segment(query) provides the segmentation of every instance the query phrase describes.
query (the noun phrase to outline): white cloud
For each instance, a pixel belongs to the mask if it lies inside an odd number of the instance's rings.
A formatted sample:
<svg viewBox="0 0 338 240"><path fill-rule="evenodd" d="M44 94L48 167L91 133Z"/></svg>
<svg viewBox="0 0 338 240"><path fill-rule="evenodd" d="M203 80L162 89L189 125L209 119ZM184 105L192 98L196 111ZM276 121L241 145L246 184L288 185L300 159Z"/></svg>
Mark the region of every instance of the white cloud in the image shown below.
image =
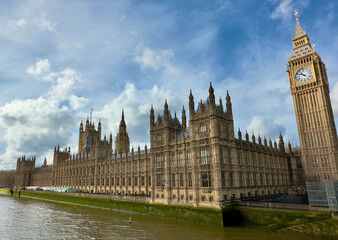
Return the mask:
<svg viewBox="0 0 338 240"><path fill-rule="evenodd" d="M42 78L40 77L44 76L50 72L50 63L48 59L40 59L39 61L38 59L35 65L36 66L31 66L27 68L27 73L32 75L36 78L39 79L50 80L48 79Z"/></svg>
<svg viewBox="0 0 338 240"><path fill-rule="evenodd" d="M100 118L102 122L103 132L113 132L114 141L121 118L121 114L122 108L124 108L126 124L132 146L136 147L145 143L149 143L149 113L151 105L153 104L156 116L159 113L163 114L164 99L168 99L168 104L170 105L172 97L169 91L155 85L150 89L137 89L133 83L126 83L123 91L118 96L108 103L100 110L95 110L93 116L96 123ZM81 113L81 118L87 117L87 113Z"/></svg>
<svg viewBox="0 0 338 240"><path fill-rule="evenodd" d="M41 30L56 31L56 27L57 23L47 19L46 14L42 14L37 20L36 18L36 24Z"/></svg>
<svg viewBox="0 0 338 240"><path fill-rule="evenodd" d="M251 118L251 122L247 127L248 134L253 132L257 136L259 135L273 138L277 138L281 132L283 135L285 131L286 130L284 126L277 123L271 119L256 115Z"/></svg>
<svg viewBox="0 0 338 240"><path fill-rule="evenodd" d="M331 97L333 113L336 118L338 117L338 82L336 82L336 83L333 87L331 91Z"/></svg>
<svg viewBox="0 0 338 240"><path fill-rule="evenodd" d="M171 74L176 74L179 72L178 71L174 65L173 66L172 61L174 58L174 53L171 49L165 50L158 50L160 51L153 50L147 47L141 50L141 52L137 51L137 56L135 56L134 60L138 63L139 63L141 69L145 71L145 70L150 69L155 71L159 71L160 69L164 69L166 73Z"/></svg>
<svg viewBox="0 0 338 240"><path fill-rule="evenodd" d="M24 28L25 27L27 23L25 19L21 19L17 20L13 20L8 23L8 28L13 29L11 30L16 30L20 28Z"/></svg>
<svg viewBox="0 0 338 240"><path fill-rule="evenodd" d="M28 68L27 73L37 76L41 79L52 82L52 84L48 91L37 98L23 99L16 99L0 107L0 128L6 129L1 137L6 143L6 149L4 154L0 155L0 168L14 168L16 157L23 155L36 155L41 158L45 155L52 156L53 147L57 144L63 146L70 143L72 136L71 128L75 127L75 119L71 112L77 110L87 104L89 100L83 97L74 95L78 83L82 81L79 73L72 69L68 68L59 72L50 72L50 64L48 59L43 60L38 60L35 65Z"/></svg>
<svg viewBox="0 0 338 240"><path fill-rule="evenodd" d="M308 5L308 0L282 0L277 6L272 13L271 16L272 19L281 19L284 21L282 22L287 22L290 18L294 12L295 10L300 11L305 7Z"/></svg>

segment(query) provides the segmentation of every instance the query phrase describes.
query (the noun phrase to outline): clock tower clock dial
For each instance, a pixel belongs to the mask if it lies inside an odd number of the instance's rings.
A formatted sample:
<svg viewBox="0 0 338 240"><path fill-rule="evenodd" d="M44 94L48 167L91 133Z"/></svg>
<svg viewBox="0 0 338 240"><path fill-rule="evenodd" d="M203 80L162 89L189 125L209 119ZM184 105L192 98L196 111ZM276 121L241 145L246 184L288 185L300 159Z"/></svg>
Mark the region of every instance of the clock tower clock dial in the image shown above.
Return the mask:
<svg viewBox="0 0 338 240"><path fill-rule="evenodd" d="M307 181L321 181L333 179L338 180L337 166L338 164L338 144L336 127L332 110L329 92L329 83L327 77L326 68L320 57L313 48L305 31L301 27L296 13L296 30L293 39L293 52L289 60L287 69L291 93L293 97L295 111L302 157L302 163Z"/></svg>
<svg viewBox="0 0 338 240"><path fill-rule="evenodd" d="M303 68L299 70L298 71L295 76L296 80L299 82L306 82L311 79L312 75L313 75L311 70L307 68Z"/></svg>

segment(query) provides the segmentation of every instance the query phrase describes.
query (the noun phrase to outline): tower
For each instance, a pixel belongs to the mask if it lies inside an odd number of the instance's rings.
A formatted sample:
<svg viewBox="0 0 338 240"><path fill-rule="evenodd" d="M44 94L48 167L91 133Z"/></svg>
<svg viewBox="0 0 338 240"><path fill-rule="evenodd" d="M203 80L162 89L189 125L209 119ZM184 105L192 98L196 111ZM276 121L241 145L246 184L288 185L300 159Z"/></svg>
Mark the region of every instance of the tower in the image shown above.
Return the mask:
<svg viewBox="0 0 338 240"><path fill-rule="evenodd" d="M337 134L329 94L329 84L325 65L316 51L310 44L309 38L300 25L297 11L296 14L296 29L295 34L292 40L293 44L293 52L288 62L288 66L287 70L291 93L293 98L299 137L301 147L302 159L305 172L306 181L320 181L332 179L338 179L337 169L338 161L338 145Z"/></svg>
<svg viewBox="0 0 338 240"><path fill-rule="evenodd" d="M126 153L129 152L130 146L130 142L126 127L126 124L124 118L124 110L122 110L121 122L120 123L119 127L119 131L116 137L115 144L115 152L118 154Z"/></svg>

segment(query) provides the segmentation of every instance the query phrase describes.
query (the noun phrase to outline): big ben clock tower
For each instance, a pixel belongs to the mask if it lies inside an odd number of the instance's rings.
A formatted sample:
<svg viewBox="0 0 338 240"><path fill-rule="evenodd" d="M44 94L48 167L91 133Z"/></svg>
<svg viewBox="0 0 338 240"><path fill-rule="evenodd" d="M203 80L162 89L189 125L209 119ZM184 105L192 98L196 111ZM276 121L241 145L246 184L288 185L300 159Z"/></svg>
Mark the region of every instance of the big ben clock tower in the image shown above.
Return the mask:
<svg viewBox="0 0 338 240"><path fill-rule="evenodd" d="M337 168L338 164L338 144L336 128L329 93L329 84L325 65L318 54L310 44L309 39L305 31L300 26L297 12L295 12L296 18L296 30L293 39L293 51L292 55L288 61L288 69L287 69L290 87L293 98L299 137L301 148L303 166L304 166L306 181L311 181L338 180Z"/></svg>

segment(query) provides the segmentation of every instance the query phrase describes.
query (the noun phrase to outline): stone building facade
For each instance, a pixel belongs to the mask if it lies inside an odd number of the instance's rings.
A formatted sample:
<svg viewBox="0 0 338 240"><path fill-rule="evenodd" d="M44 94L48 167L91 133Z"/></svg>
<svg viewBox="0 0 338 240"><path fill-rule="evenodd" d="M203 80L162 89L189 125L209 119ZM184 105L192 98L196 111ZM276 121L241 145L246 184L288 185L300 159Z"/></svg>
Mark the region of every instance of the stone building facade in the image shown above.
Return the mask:
<svg viewBox="0 0 338 240"><path fill-rule="evenodd" d="M83 192L128 195L141 195L150 197L151 201L160 203L210 207L219 207L230 200L288 193L291 187L304 183L304 170L309 173L308 153L318 153L313 144L308 146L304 141L310 137L317 137L321 134L317 127L321 126L321 133L328 136L320 143L324 146L319 152L334 162L326 168L329 174L336 172L336 165L332 164L337 160L334 149L336 135L328 91L328 83L314 83L297 85L293 79L299 70L298 60L301 66L314 60L311 70L316 73L316 79L322 79L326 70L317 54L306 56L310 60L298 59L298 44L308 43L307 36L301 33L298 18L294 43L294 52L296 59L290 58L288 70L291 90L294 100L301 145L301 150L291 147L290 143L286 145L281 134L278 142L243 133L239 129L236 138L235 133L231 99L227 91L224 105L221 98L216 102L213 86L210 84L207 100L195 103L193 93L189 95L188 114L183 106L181 120L170 113L167 101L165 101L163 112L156 115L152 106L150 110L150 148L138 149L131 148L123 111L118 133L115 140L115 151L113 151L113 136L101 138L101 122L96 126L87 119L85 126L80 122L78 154L71 154L70 147L63 150L55 146L53 165L35 168L35 159L18 158L15 186L20 187L31 185L65 187L73 187ZM309 94L317 90L317 97L308 95L306 99L321 99L315 109L298 94ZM313 117L316 110L322 119L318 123ZM186 115L189 114L189 122Z"/></svg>
<svg viewBox="0 0 338 240"><path fill-rule="evenodd" d="M311 181L338 180L338 140L329 92L329 83L325 65L318 54L310 43L309 38L306 33L300 26L298 16L296 11L296 30L292 41L293 45L293 52L289 60L287 69L289 80L291 93L293 97L294 106L295 110L303 164L305 171L306 180Z"/></svg>
<svg viewBox="0 0 338 240"><path fill-rule="evenodd" d="M101 123L95 128L94 124L87 120L86 124L80 123L79 136L79 146L77 154L71 154L70 147L63 150L56 146L54 150L53 166L48 166L44 163L42 167L35 169L35 158L27 160L24 158L18 159L16 187L32 185L45 186L73 187L83 192L98 193L108 193L126 195L142 195L150 197L153 202L211 207L218 207L228 200L279 194L288 192L288 187L301 179L301 166L297 165L298 154L293 152L290 145L285 149L283 138L281 135L278 143L259 138L252 135L250 140L247 132L242 140L242 133L238 130L238 138L235 138L231 100L227 92L225 109L221 99L216 104L213 86L210 84L209 95L206 101L199 102L196 109L192 91L189 97L189 125L186 119L186 112L183 106L181 122L176 115L171 114L166 100L163 112L156 117L152 106L150 112L150 149L129 149L130 144L123 112L121 121L115 141L115 152L112 151L113 141L112 136L101 139Z"/></svg>

